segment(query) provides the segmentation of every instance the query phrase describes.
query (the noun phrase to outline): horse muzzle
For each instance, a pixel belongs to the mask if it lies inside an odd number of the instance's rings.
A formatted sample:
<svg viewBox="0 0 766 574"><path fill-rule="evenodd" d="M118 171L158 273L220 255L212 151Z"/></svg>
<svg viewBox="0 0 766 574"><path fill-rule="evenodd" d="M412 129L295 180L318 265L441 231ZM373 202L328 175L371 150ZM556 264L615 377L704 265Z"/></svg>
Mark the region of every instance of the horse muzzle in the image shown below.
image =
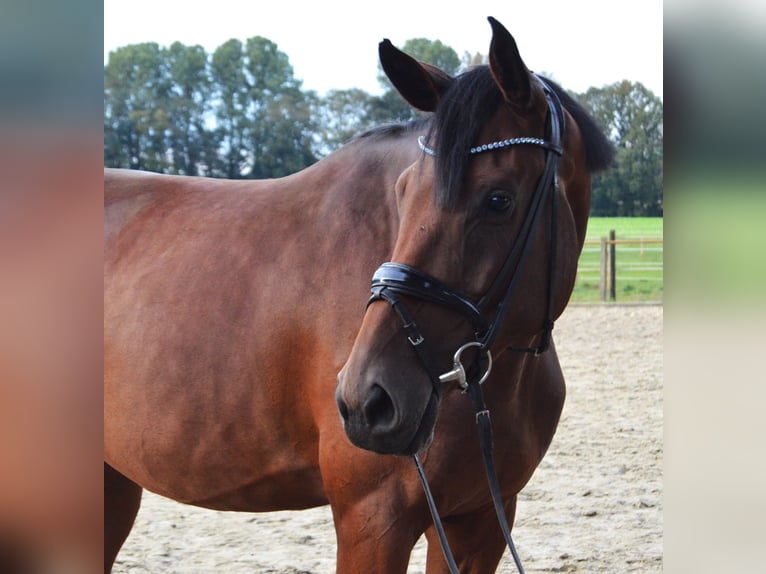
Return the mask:
<svg viewBox="0 0 766 574"><path fill-rule="evenodd" d="M390 380L385 382L381 379L356 386L354 393L344 392L348 388L345 370L338 377L338 386L336 392L336 402L345 432L351 443L360 448L381 454L410 455L414 454L430 445L437 417L439 398L435 392L431 392L426 396L419 396L415 386L410 386L409 391L402 396L389 389L394 383ZM430 390L430 386L426 380L421 387Z"/></svg>

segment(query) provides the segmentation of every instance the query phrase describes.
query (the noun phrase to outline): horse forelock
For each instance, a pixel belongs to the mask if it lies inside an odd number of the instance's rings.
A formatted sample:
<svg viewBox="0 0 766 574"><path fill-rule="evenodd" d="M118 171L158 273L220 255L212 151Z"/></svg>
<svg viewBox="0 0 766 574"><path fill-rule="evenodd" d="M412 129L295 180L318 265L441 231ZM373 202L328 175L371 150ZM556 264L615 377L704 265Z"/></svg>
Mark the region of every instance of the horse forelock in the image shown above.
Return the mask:
<svg viewBox="0 0 766 574"><path fill-rule="evenodd" d="M452 209L458 201L470 160L469 150L480 142L476 141L482 129L490 120L503 101L502 96L487 66L479 66L455 78L452 85L444 95L432 120L427 138L429 146L436 149L435 184L435 199L438 205ZM582 135L588 171L593 172L605 169L611 165L613 158L613 147L596 122L578 102L556 83L545 79L559 97L563 106L576 122Z"/></svg>
<svg viewBox="0 0 766 574"><path fill-rule="evenodd" d="M502 103L502 95L497 87L487 66L480 66L458 76L444 95L434 116L427 139L436 150L435 167L435 198L438 205L447 208L455 207L464 181L470 156L469 151L475 144L482 129Z"/></svg>

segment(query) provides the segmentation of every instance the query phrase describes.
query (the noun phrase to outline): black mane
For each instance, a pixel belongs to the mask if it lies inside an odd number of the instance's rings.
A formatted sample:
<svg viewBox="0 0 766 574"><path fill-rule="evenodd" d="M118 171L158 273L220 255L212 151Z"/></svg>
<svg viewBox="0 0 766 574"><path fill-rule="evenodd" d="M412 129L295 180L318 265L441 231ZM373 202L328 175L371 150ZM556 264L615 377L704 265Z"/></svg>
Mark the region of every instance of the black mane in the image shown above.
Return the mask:
<svg viewBox="0 0 766 574"><path fill-rule="evenodd" d="M379 126L373 127L352 138L352 141L363 139L391 138L400 136L404 133L419 131L426 128L431 120L430 116L417 118L405 122L384 124Z"/></svg>
<svg viewBox="0 0 766 574"><path fill-rule="evenodd" d="M444 96L433 118L427 140L436 151L436 199L441 205L449 207L455 205L464 180L470 156L469 151L477 142L480 131L502 103L502 96L487 66L479 66L457 77ZM581 131L586 148L587 167L591 171L603 170L611 164L613 153L612 146L599 127L582 106L578 103L557 84L545 79L558 96L564 108L571 114Z"/></svg>
<svg viewBox="0 0 766 574"><path fill-rule="evenodd" d="M614 158L614 149L611 143L604 134L601 128L580 103L575 100L569 93L556 83L543 76L546 83L555 91L563 106L575 120L581 133L586 149L586 166L591 173L606 169L611 166Z"/></svg>

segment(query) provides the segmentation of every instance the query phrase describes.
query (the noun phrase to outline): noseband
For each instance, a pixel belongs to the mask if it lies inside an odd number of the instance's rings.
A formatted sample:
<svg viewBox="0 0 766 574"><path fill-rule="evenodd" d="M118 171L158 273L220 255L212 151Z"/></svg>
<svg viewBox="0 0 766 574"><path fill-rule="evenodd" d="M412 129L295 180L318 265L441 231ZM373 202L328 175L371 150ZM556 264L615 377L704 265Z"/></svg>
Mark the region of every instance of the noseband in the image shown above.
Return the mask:
<svg viewBox="0 0 766 574"><path fill-rule="evenodd" d="M531 145L543 148L546 157L545 166L514 245L494 281L482 298L477 302L453 290L442 282L411 266L394 262L383 263L373 275L369 304L379 300L385 300L401 319L406 334L430 379L438 397L442 383L455 381L470 397L475 410L488 482L499 523L520 574L524 571L510 535L510 529L504 511L492 454L491 424L481 388L491 369L491 348L507 316L519 283L520 272L530 254L534 233L541 220L547 198L551 194L551 239L546 316L543 322L543 333L537 347L508 347L509 350L539 355L548 349L553 327L553 306L556 259L558 195L557 161L562 153L561 139L565 123L563 111L558 97L545 81L537 77L544 90L548 105L545 139L524 137L502 140L471 148L469 154L479 154L518 145ZM429 355L424 348L424 339L400 295L418 299L445 307L465 317L474 329L475 339L462 346L454 355L453 370L440 375L432 367ZM416 453L414 459L450 570L454 574L458 572L419 459ZM477 347L476 359L467 373L459 356L469 347ZM425 144L421 135L417 142L425 154L433 156L435 152Z"/></svg>

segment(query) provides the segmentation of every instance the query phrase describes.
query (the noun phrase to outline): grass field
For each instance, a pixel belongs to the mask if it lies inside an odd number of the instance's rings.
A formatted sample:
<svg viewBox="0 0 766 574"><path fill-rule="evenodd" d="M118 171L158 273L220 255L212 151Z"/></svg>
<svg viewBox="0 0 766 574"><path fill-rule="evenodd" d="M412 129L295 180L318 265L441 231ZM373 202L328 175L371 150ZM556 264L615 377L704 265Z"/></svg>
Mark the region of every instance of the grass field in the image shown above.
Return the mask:
<svg viewBox="0 0 766 574"><path fill-rule="evenodd" d="M615 230L616 240L631 242L616 244L616 302L661 302L663 298L663 244L655 241L663 239L663 218L634 217L614 218L592 217L589 222L584 249L579 261L577 280L571 301L576 302L597 302L601 300L600 277L601 262L600 237L608 237L610 230Z"/></svg>
<svg viewBox="0 0 766 574"><path fill-rule="evenodd" d="M598 242L601 236L606 237L610 229L614 229L618 238L653 237L663 238L663 218L659 217L590 217L586 234L586 241L594 240Z"/></svg>

